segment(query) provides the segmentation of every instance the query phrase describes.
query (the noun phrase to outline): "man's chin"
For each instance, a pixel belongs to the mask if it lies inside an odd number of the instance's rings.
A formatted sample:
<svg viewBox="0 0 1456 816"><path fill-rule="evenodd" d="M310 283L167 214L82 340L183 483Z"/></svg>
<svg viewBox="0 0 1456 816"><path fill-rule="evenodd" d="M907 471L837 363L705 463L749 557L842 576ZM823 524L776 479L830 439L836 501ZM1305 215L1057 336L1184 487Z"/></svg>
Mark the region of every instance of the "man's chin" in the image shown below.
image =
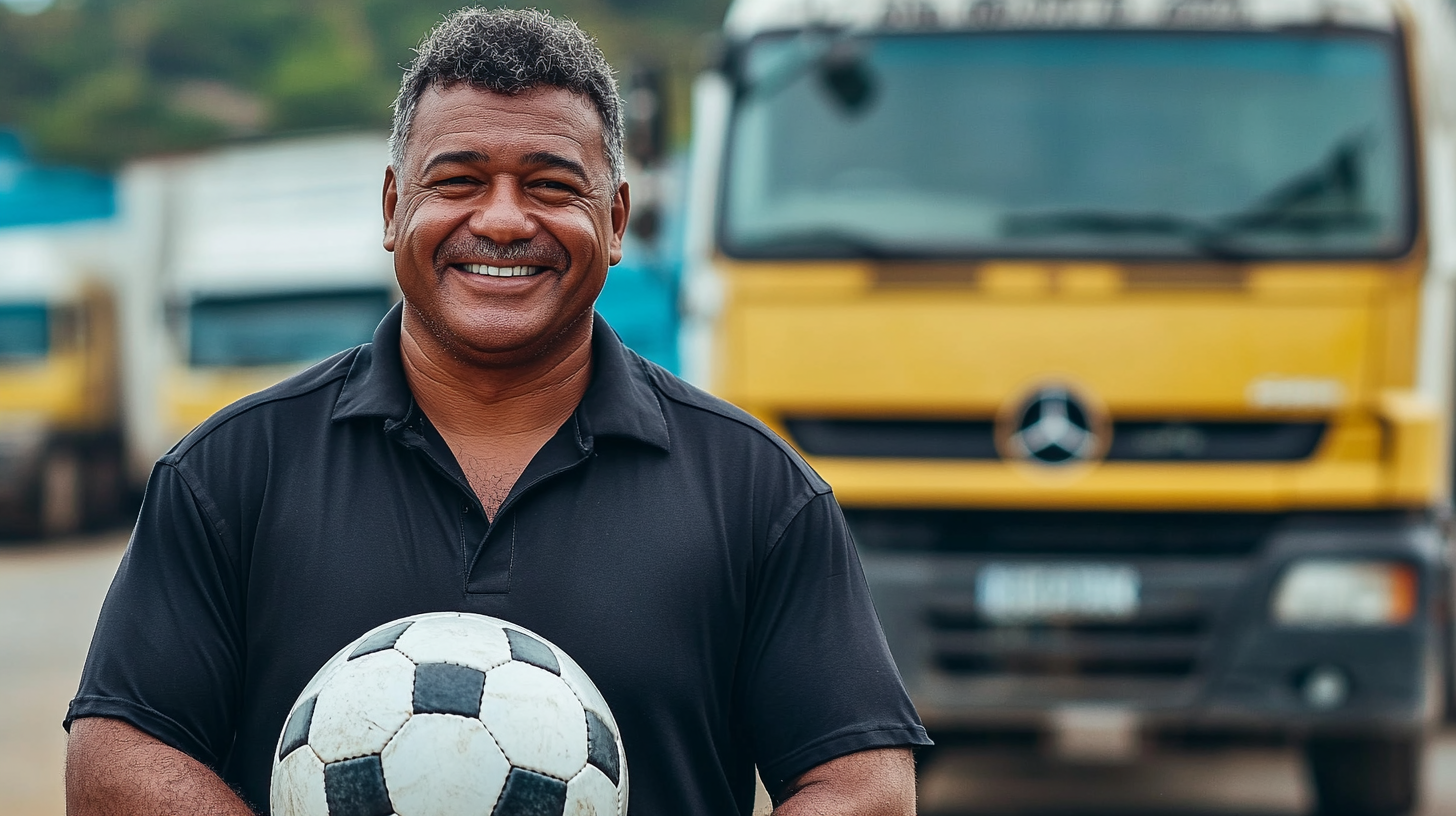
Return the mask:
<svg viewBox="0 0 1456 816"><path fill-rule="evenodd" d="M565 327L554 325L494 323L465 327L441 339L454 354L469 361L490 365L507 365L547 356L564 344L570 344L572 324Z"/></svg>
<svg viewBox="0 0 1456 816"><path fill-rule="evenodd" d="M589 338L591 304L567 317L557 303L548 304L551 308L518 309L506 308L499 304L447 302L444 309L431 308L429 303L412 304L410 309L431 336L435 346L458 360L489 365L505 365L551 355L564 345L573 346Z"/></svg>

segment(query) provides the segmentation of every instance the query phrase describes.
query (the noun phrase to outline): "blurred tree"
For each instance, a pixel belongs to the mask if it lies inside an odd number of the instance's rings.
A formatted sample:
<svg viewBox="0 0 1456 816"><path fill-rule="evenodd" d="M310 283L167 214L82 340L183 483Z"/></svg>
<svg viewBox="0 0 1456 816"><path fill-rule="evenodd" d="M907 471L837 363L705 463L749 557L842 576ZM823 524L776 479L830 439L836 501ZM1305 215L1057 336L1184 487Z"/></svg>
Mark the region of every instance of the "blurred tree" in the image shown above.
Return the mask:
<svg viewBox="0 0 1456 816"><path fill-rule="evenodd" d="M386 127L400 72L418 41L441 16L462 4L435 0L250 0L244 3L175 0L0 0L0 126L21 130L40 157L107 169L133 156L196 148L228 138L330 127ZM684 99L702 35L720 21L727 0L554 0L538 5L576 20L598 37L609 58L623 73L642 60L664 66L669 75L668 96ZM674 135L680 139L686 133L685 104L675 104Z"/></svg>

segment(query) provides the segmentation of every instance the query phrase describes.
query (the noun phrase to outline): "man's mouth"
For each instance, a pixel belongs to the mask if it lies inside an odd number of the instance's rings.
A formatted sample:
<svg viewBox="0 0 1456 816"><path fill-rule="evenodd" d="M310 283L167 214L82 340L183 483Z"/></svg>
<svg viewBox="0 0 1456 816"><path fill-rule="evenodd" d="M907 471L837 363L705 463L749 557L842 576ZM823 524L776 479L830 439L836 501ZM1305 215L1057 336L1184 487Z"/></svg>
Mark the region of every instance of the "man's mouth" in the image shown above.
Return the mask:
<svg viewBox="0 0 1456 816"><path fill-rule="evenodd" d="M551 267L544 266L528 265L504 266L495 266L483 264L460 264L456 267L471 274L495 277L512 277L531 276L547 270Z"/></svg>

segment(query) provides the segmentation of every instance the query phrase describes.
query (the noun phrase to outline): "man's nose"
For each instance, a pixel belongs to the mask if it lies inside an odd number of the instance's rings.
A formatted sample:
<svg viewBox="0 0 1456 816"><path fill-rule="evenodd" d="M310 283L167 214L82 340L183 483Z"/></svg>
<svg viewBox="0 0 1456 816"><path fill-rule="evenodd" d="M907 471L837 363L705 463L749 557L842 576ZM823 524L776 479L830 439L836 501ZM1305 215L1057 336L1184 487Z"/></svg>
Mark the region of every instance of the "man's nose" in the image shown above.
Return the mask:
<svg viewBox="0 0 1456 816"><path fill-rule="evenodd" d="M472 234L489 239L498 244L507 244L515 241L528 240L535 236L537 229L536 221L527 211L527 199L519 184L513 180L498 180L492 183L481 198L470 219L469 226Z"/></svg>

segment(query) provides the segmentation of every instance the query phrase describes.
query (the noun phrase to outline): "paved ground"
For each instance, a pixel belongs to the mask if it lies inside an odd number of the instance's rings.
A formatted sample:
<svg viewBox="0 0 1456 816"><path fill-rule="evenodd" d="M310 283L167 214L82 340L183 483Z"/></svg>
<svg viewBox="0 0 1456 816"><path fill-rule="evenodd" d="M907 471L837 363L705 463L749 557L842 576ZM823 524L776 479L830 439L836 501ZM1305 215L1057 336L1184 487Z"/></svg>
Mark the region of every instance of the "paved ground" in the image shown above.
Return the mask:
<svg viewBox="0 0 1456 816"><path fill-rule="evenodd" d="M65 735L60 725L69 699L73 696L100 604L124 548L125 536L114 534L44 546L0 544L0 812L9 816L50 816L64 813L61 784Z"/></svg>
<svg viewBox="0 0 1456 816"><path fill-rule="evenodd" d="M921 814L947 816L966 814L1036 816L1299 816L1308 812L1310 799L1299 758L1294 750L1245 750L1158 757L1128 767L1055 767L988 754L969 752L949 755L922 773ZM1456 734L1448 734L1437 742L1427 765L1425 805L1420 816L1456 814Z"/></svg>
<svg viewBox="0 0 1456 816"><path fill-rule="evenodd" d="M7 816L59 816L63 813L62 786L64 734L58 723L74 690L101 599L119 560L126 537L119 533L46 545L0 544L0 814ZM929 814L1038 814L1042 816L1085 816L1109 814L1143 816L1297 816L1308 808L1308 796L1296 757L1289 751L1265 750L1164 757L1131 767L1053 768L993 754L970 752L948 753L922 774L922 812ZM1427 775L1427 803L1422 816L1456 813L1456 734L1438 741Z"/></svg>

